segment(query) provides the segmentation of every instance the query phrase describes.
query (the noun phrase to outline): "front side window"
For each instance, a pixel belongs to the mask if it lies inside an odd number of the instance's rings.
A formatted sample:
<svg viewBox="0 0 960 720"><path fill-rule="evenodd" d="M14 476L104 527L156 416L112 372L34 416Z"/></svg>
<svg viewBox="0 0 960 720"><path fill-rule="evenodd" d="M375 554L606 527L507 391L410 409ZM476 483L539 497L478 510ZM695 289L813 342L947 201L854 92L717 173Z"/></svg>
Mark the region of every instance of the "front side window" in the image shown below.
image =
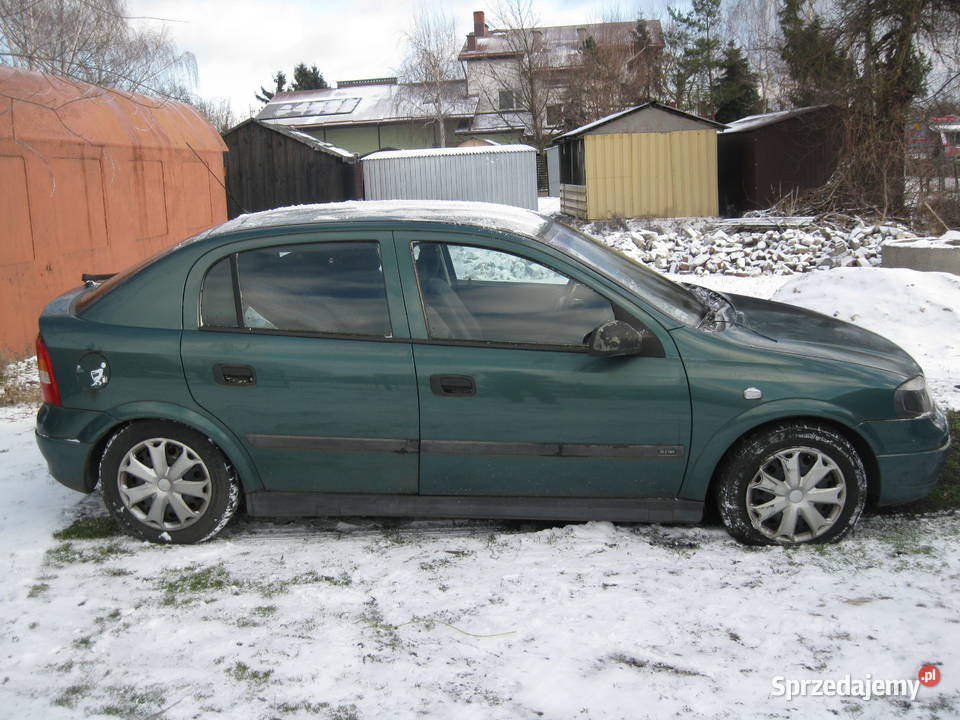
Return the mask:
<svg viewBox="0 0 960 720"><path fill-rule="evenodd" d="M598 326L615 318L612 304L590 288L542 264L508 252L459 244L425 242L413 244L413 253L429 335L434 339L541 345L585 347L584 337Z"/></svg>
<svg viewBox="0 0 960 720"><path fill-rule="evenodd" d="M240 252L235 257L238 280L239 298L235 297L230 268L231 258L224 258L212 267L205 277L201 299L201 322L204 327L241 327L245 329L298 333L322 333L388 337L391 333L385 287L378 242L343 242L277 246ZM227 308L233 303L232 315Z"/></svg>
<svg viewBox="0 0 960 720"><path fill-rule="evenodd" d="M501 89L499 92L499 110L512 110L516 108L516 100L514 92L511 90L507 90Z"/></svg>

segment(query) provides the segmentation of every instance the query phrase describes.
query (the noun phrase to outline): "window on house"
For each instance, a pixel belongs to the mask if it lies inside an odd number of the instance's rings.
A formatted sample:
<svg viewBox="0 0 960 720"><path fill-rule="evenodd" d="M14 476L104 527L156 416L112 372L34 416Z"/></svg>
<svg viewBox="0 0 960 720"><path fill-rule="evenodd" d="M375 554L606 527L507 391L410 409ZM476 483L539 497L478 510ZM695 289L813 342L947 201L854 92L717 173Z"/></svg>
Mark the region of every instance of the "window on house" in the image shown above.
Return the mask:
<svg viewBox="0 0 960 720"><path fill-rule="evenodd" d="M516 108L516 100L514 92L511 90L499 90L499 110L511 110Z"/></svg>
<svg viewBox="0 0 960 720"><path fill-rule="evenodd" d="M557 104L547 106L547 124L550 126L557 126L563 123L563 106L558 104Z"/></svg>

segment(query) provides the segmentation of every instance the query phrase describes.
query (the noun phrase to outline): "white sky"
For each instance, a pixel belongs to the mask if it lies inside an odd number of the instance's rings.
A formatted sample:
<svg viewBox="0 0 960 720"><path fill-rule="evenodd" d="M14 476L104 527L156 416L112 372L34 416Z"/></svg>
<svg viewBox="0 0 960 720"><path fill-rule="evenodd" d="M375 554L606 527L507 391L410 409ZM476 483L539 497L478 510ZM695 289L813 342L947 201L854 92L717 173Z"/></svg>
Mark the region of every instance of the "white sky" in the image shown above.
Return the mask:
<svg viewBox="0 0 960 720"><path fill-rule="evenodd" d="M249 109L261 107L254 96L261 86L271 87L271 76L281 68L290 79L293 66L299 62L317 65L327 82L393 75L403 56L403 36L420 7L442 6L455 20L461 36L472 30L472 11L485 10L488 25L494 26L495 2L485 3L481 0L457 0L416 2L412 0L283 0L128 0L128 14L168 19L167 26L180 50L194 52L198 67L197 94L205 98L229 98L238 120L249 115ZM557 25L596 22L618 11L625 18L666 16L666 6L655 0L559 0L534 4L541 25Z"/></svg>

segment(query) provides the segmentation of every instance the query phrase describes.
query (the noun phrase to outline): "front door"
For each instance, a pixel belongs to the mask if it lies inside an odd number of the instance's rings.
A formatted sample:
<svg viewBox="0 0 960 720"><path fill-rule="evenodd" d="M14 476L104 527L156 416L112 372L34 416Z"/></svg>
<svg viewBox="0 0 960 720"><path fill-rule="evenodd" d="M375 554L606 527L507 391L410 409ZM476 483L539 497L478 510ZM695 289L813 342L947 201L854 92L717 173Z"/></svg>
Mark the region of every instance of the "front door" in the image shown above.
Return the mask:
<svg viewBox="0 0 960 720"><path fill-rule="evenodd" d="M190 391L199 405L218 418L248 447L268 491L416 494L417 490L418 404L416 382L393 245L389 233L324 233L241 243L205 260L192 272L204 275L187 286L200 288L199 323L185 319L181 354Z"/></svg>
<svg viewBox="0 0 960 720"><path fill-rule="evenodd" d="M675 497L683 476L690 433L690 403L684 368L672 342L663 328L646 326L592 286L581 270L558 267L558 261L501 240L406 233L398 235L398 254L411 325L421 411L421 494L546 497L593 497L604 498ZM645 357L603 358L588 355L583 337L597 326L614 319L627 320L647 333L649 351Z"/></svg>

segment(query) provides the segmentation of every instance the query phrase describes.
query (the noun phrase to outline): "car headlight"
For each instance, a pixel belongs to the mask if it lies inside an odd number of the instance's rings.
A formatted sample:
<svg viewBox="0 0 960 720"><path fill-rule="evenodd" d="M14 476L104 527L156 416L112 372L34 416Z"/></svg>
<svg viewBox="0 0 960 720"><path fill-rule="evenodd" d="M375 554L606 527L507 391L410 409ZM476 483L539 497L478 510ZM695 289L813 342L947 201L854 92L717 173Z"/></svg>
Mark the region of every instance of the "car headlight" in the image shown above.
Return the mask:
<svg viewBox="0 0 960 720"><path fill-rule="evenodd" d="M934 405L927 388L924 376L920 375L912 378L903 383L896 389L894 398L897 418L914 418L932 412Z"/></svg>

